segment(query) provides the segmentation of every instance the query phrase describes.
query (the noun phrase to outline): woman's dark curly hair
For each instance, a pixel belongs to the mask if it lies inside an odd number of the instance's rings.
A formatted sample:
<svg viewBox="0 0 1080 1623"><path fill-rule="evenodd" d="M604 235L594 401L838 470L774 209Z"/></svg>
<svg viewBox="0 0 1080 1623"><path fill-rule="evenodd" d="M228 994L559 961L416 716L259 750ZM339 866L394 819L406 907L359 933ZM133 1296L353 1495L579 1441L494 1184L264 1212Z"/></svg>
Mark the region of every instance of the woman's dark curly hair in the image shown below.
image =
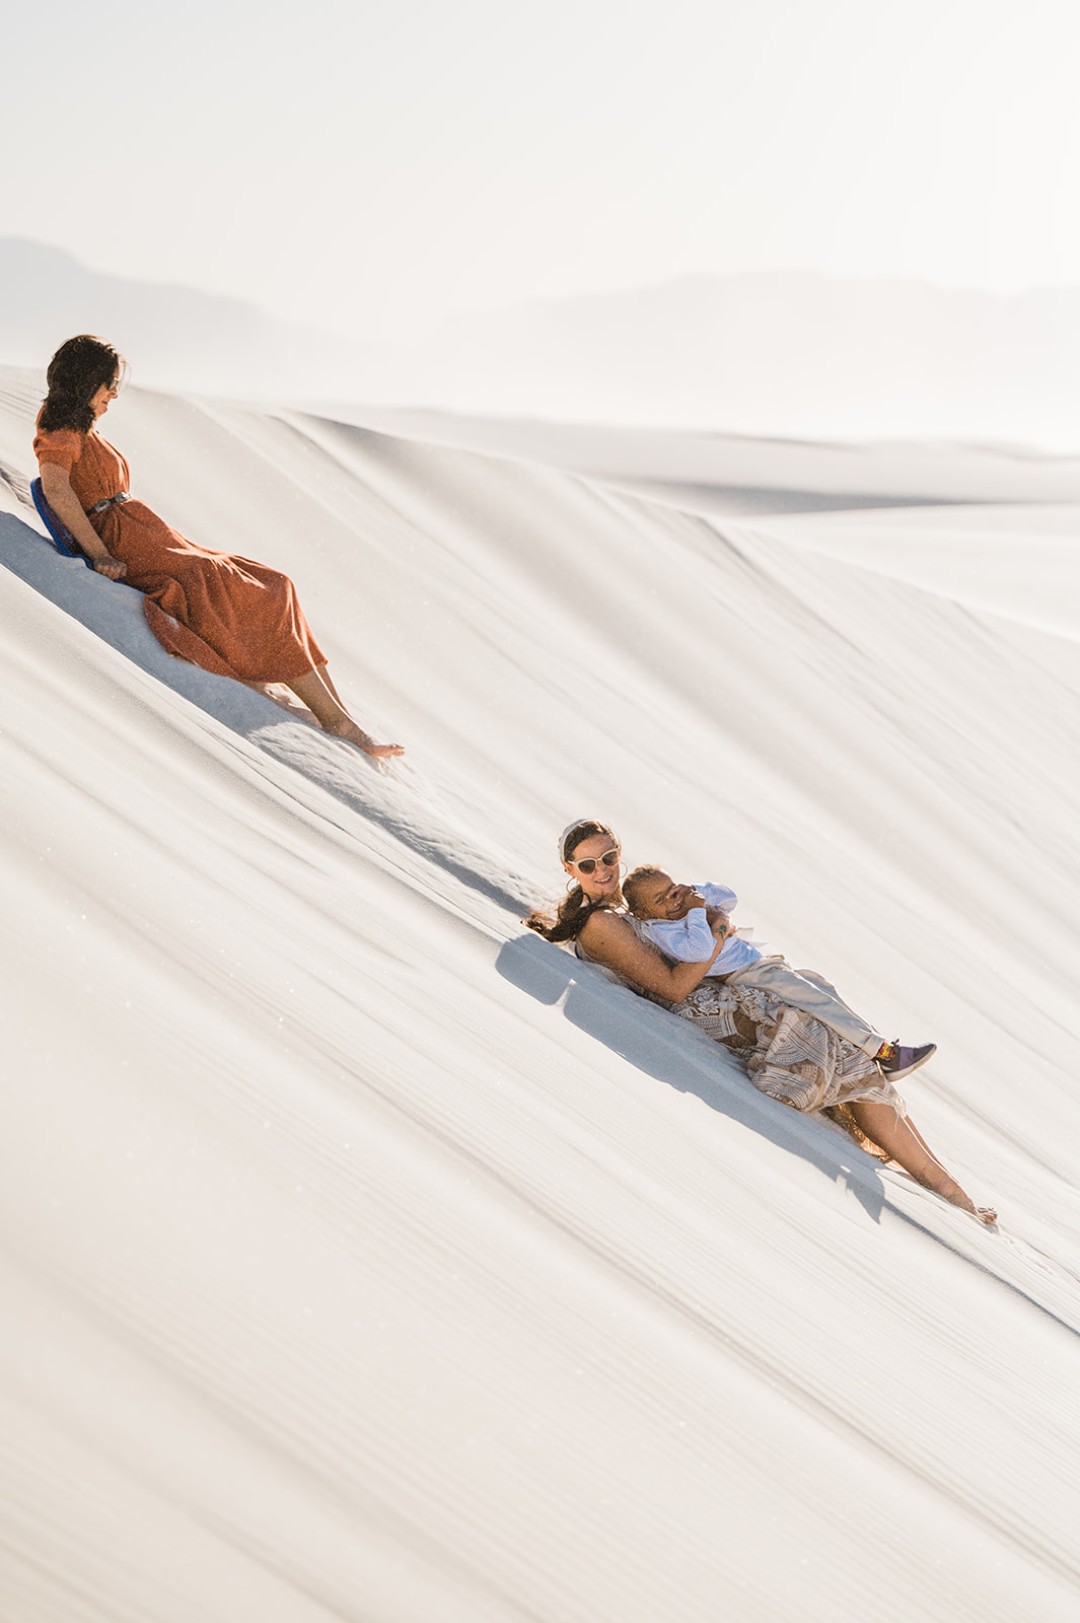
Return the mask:
<svg viewBox="0 0 1080 1623"><path fill-rule="evenodd" d="M618 886L609 896L597 901L587 901L580 883L576 883L561 902L554 917L550 913L540 910L534 911L524 922L528 927L555 943L575 940L590 917L596 912L622 903L622 896ZM569 826L560 840L559 856L562 861L571 860L570 854L586 839L600 835L610 839L614 847L618 847L619 841L613 830L606 824L590 820L583 820Z"/></svg>
<svg viewBox="0 0 1080 1623"><path fill-rule="evenodd" d="M46 432L67 429L87 434L95 422L90 402L99 389L120 382L126 368L126 362L116 349L97 336L82 334L67 340L52 357L47 370L48 393L38 417L38 428Z"/></svg>

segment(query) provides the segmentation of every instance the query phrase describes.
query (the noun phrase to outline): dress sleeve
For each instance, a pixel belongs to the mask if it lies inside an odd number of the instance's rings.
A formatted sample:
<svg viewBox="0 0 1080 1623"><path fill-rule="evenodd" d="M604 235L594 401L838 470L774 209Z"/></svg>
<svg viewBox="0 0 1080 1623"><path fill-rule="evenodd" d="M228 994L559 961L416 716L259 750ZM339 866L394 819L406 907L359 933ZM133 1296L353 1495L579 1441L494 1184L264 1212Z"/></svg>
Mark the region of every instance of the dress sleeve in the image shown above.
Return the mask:
<svg viewBox="0 0 1080 1623"><path fill-rule="evenodd" d="M39 465L52 464L63 467L69 474L81 455L84 436L73 430L39 431L33 442L35 452Z"/></svg>

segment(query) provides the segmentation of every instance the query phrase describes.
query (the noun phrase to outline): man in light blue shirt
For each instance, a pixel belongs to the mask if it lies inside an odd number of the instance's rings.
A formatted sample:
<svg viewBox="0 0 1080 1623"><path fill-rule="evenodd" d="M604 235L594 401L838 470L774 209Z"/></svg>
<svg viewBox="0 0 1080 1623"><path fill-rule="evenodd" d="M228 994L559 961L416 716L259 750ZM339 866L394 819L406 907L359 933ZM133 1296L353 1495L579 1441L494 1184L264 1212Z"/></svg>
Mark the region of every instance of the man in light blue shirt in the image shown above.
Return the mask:
<svg viewBox="0 0 1080 1623"><path fill-rule="evenodd" d="M883 1072L893 1081L910 1074L934 1055L937 1045L906 1046L884 1039L842 1000L836 988L815 972L794 970L781 955L766 955L750 938L753 932L731 932L730 918L739 898L729 887L715 884L688 885L676 883L663 869L640 866L623 879L622 890L629 910L639 922L640 933L668 957L683 962L701 962L711 956L718 936L728 936L707 975L772 993L786 1003L813 1016L877 1062Z"/></svg>

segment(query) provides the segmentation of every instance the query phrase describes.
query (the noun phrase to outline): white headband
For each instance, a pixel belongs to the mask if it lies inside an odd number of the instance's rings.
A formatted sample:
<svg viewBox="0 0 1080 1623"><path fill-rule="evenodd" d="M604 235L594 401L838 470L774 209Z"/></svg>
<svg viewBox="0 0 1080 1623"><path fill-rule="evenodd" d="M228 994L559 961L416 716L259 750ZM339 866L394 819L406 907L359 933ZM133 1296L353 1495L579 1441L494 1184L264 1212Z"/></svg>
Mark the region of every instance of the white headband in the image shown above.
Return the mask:
<svg viewBox="0 0 1080 1623"><path fill-rule="evenodd" d="M560 861L566 861L565 846L568 836L577 829L594 823L599 829L612 832L607 825L594 818L586 817L575 819L566 826L559 837L557 848Z"/></svg>

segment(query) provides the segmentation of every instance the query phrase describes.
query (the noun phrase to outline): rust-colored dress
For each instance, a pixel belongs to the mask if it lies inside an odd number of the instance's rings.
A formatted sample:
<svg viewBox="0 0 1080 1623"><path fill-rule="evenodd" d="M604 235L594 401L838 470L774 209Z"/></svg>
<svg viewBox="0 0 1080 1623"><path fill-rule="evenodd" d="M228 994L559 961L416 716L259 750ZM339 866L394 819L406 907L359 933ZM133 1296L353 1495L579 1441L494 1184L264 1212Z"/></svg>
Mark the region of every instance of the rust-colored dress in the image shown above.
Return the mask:
<svg viewBox="0 0 1080 1623"><path fill-rule="evenodd" d="M113 504L92 515L88 510L99 501L129 490L129 468L123 456L96 432L39 431L33 444L39 464L58 464L68 472L74 492L110 555L126 565L125 583L143 593L146 619L165 650L216 674L253 682L288 682L326 663L302 613L292 581L279 571L238 556L202 548L180 535L137 499Z"/></svg>

